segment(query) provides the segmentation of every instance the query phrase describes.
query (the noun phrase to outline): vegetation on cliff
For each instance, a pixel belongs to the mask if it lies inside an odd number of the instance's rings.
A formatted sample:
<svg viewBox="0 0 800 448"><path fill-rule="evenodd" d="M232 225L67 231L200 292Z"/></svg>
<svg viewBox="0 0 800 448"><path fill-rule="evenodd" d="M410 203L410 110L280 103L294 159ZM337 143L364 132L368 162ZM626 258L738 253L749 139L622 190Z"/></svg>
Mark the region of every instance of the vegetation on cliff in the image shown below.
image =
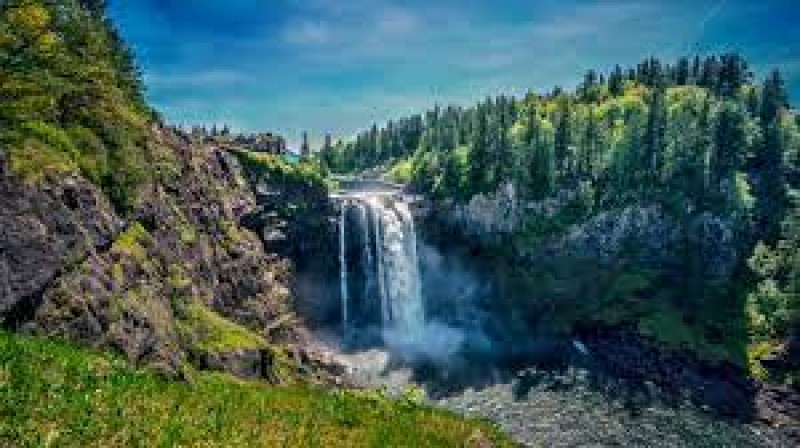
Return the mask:
<svg viewBox="0 0 800 448"><path fill-rule="evenodd" d="M31 181L40 181L44 176L78 171L104 190L118 209L128 211L131 207L135 189L152 174L145 166L154 159L148 144L148 127L155 114L145 102L139 73L131 54L107 16L104 1L64 0L53 1L11 0L0 3L0 66L4 67L0 81L0 145L7 150L11 168Z"/></svg>

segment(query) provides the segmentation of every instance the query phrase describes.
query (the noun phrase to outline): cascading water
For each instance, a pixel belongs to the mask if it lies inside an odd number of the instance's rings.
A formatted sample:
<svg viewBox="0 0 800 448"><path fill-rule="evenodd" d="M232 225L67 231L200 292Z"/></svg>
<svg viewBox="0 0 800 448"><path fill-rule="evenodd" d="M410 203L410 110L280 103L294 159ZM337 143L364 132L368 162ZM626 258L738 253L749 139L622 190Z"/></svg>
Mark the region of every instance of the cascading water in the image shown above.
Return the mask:
<svg viewBox="0 0 800 448"><path fill-rule="evenodd" d="M340 202L340 246L342 317L342 325L346 338L350 337L354 326L372 326L380 324L384 338L389 331L393 338L405 342L414 341L420 334L425 322L425 316L422 296L415 227L408 205L397 195L382 193L359 193L345 196Z"/></svg>
<svg viewBox="0 0 800 448"><path fill-rule="evenodd" d="M343 204L340 214L340 221L339 225L340 231L340 279L341 291L342 327L345 334L347 333L349 317L348 312L349 292L348 294L347 279L348 269L346 253L346 214L347 208L345 204Z"/></svg>

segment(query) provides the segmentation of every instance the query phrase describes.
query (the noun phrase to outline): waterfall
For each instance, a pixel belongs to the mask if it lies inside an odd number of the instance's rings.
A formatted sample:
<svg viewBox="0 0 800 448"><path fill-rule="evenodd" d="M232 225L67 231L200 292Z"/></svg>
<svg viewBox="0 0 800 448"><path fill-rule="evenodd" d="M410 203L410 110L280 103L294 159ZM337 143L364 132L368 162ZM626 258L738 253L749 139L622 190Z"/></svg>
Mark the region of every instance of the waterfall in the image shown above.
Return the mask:
<svg viewBox="0 0 800 448"><path fill-rule="evenodd" d="M341 293L342 329L346 336L348 329L348 303L349 299L348 288L348 267L346 253L346 214L347 208L346 204L342 204L342 208L340 214L339 230L340 236L340 277Z"/></svg>
<svg viewBox="0 0 800 448"><path fill-rule="evenodd" d="M360 193L351 195L341 201L340 228L340 254L343 328L347 329L356 320L365 325L379 325L384 331L388 330L404 339L412 340L419 335L425 322L415 228L408 205L398 196L382 193ZM356 290L351 289L347 281L363 280L363 285ZM350 215L356 228L347 229L347 222ZM351 267L361 270L357 276L349 275ZM357 251L348 252L348 248L359 246ZM360 290L360 296L350 296Z"/></svg>
<svg viewBox="0 0 800 448"><path fill-rule="evenodd" d="M368 296L373 288L374 278L373 260L371 247L370 244L369 225L368 208L366 204L359 204L359 220L362 238L361 242L364 261L364 274L365 272L364 288L363 292L364 296Z"/></svg>

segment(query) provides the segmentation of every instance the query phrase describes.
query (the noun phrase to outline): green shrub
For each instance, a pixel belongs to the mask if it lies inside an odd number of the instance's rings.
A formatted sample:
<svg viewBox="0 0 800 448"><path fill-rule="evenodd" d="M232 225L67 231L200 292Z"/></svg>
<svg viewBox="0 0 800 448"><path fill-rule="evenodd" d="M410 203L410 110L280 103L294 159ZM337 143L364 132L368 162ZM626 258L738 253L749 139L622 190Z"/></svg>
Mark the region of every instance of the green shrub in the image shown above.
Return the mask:
<svg viewBox="0 0 800 448"><path fill-rule="evenodd" d="M278 184L296 184L325 191L328 187L319 166L309 162L302 162L294 164L288 162L281 156L242 150L231 151L248 171L258 176L262 176L264 180Z"/></svg>
<svg viewBox="0 0 800 448"><path fill-rule="evenodd" d="M394 164L390 169L388 174L391 179L396 182L405 184L411 182L414 176L413 169L413 165L411 159L402 159Z"/></svg>

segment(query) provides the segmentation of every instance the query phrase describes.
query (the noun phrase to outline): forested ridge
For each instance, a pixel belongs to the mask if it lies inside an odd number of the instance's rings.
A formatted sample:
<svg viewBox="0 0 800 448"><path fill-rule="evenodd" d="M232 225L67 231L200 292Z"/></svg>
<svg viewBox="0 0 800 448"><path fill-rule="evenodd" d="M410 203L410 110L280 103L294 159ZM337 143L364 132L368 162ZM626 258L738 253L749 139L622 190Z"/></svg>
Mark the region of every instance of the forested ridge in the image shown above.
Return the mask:
<svg viewBox="0 0 800 448"><path fill-rule="evenodd" d="M157 114L146 104L141 76L132 54L107 15L106 2L101 0L65 0L55 1L5 0L0 3L0 64L3 68L0 78L0 143L7 148L9 164L13 170L33 181L54 172L79 171L105 191L119 209L130 209L133 191L153 173L143 167L157 156L148 149L147 132Z"/></svg>
<svg viewBox="0 0 800 448"><path fill-rule="evenodd" d="M521 98L506 96L488 98L472 107L446 106L370 128L351 141L332 143L328 137L318 156L331 171L350 172L378 169L432 198L465 203L477 195L490 194L510 184L522 203L559 197L562 192L577 192L568 213L545 222L532 211L523 218L527 223L505 244L524 245L588 219L601 211L656 204L685 224L701 216L723 216L735 222L735 246L741 249L735 276L721 285L706 277L708 260L701 259L701 242L687 242L678 276L664 282L652 303L666 303L685 317L655 327L676 332L674 322L687 322L692 332L717 334L710 338L731 346L733 340L747 340L753 370L766 374L754 360L783 345L800 324L800 212L797 207L797 190L800 185L800 119L792 110L781 73L773 71L757 82L746 60L735 53L703 57L684 57L670 64L651 57L629 70L616 65L609 73L588 72L572 93L558 87L545 94L529 93ZM638 320L663 321L663 309ZM731 323L739 313L746 322L744 331ZM578 307L594 299L580 297ZM543 289L541 281L529 287ZM636 265L622 270L637 271Z"/></svg>

